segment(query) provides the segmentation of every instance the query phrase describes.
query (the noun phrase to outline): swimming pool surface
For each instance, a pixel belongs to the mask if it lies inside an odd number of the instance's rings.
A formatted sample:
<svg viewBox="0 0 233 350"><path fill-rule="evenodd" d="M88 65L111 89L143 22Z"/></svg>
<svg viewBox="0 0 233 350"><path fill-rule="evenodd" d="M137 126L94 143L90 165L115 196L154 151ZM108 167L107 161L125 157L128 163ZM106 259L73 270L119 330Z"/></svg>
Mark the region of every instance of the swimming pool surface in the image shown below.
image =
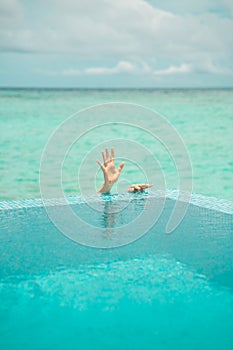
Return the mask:
<svg viewBox="0 0 233 350"><path fill-rule="evenodd" d="M165 226L176 201L176 191L171 191L166 194L165 205L161 215L153 227L144 235L130 244L115 248L97 249L79 244L69 239L60 232L49 219L41 200L9 201L0 203L1 240L0 251L0 319L1 323L0 336L0 349L175 349L233 349L233 244L232 223L233 203L197 195L193 195L185 217L175 231L170 234L165 234ZM111 201L95 195L86 202L77 197L69 197L69 203L72 208L81 218L106 229L106 234L99 238L103 241L115 241L114 229L134 219L142 209L142 196L111 196ZM51 200L49 205L62 214L63 204L56 200ZM146 199L156 208L159 198L152 195L146 195ZM119 211L124 203L127 203L123 211ZM95 211L90 205L90 201L95 204Z"/></svg>

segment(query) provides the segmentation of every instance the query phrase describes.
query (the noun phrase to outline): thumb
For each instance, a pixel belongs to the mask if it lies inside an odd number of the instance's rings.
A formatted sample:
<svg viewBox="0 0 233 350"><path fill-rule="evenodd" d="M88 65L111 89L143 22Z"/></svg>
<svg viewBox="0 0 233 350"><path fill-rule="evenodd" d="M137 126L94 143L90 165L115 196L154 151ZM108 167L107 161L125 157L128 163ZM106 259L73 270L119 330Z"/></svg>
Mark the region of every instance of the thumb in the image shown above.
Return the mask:
<svg viewBox="0 0 233 350"><path fill-rule="evenodd" d="M122 163L120 163L118 170L120 172L121 172L125 164L123 161Z"/></svg>

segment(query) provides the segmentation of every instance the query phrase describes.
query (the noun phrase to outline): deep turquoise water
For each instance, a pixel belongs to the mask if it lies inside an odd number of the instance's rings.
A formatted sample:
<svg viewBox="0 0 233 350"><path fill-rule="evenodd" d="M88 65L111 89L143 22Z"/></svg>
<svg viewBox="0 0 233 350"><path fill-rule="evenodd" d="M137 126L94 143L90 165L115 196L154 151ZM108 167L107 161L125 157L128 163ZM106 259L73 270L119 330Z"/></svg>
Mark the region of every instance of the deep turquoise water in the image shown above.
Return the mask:
<svg viewBox="0 0 233 350"><path fill-rule="evenodd" d="M40 196L39 185L39 177L40 161L43 149L51 133L64 121L71 115L83 108L102 103L118 101L136 103L152 109L163 115L176 129L185 143L191 158L193 169L193 192L215 196L219 198L232 199L233 162L232 157L233 142L232 133L233 105L233 90L111 90L13 90L0 90L0 147L1 151L0 164L1 190L0 199L36 198ZM99 139L89 134L82 142L75 145L69 154L64 166L63 186L66 194L78 194L80 190L77 180L78 167L86 155ZM158 145L154 156L160 162L166 181L166 187L177 188L178 184L176 169L171 159L162 146ZM144 135L133 130L112 130L106 129L106 135L120 136L126 140L131 138L148 147L150 140ZM130 183L144 180L130 164L124 168L124 179ZM89 172L96 173L97 167L93 159L93 164L90 164ZM87 188L92 186L88 177L83 185ZM145 119L145 127L149 126L151 121ZM100 173L96 183L101 184ZM160 187L157 182L155 176L155 186ZM100 157L96 153L95 158ZM125 156L118 153L118 156Z"/></svg>
<svg viewBox="0 0 233 350"><path fill-rule="evenodd" d="M30 277L24 276L14 280L5 281L0 283L1 304L0 308L1 322L1 333L0 344L2 350L31 349L109 349L159 349L163 350L174 349L211 350L220 349L231 350L233 345L232 333L233 321L233 297L231 292L212 285L205 277L192 272L184 265L174 260L163 257L151 256L143 259L136 259L81 266L74 270L60 270L45 274L34 275Z"/></svg>

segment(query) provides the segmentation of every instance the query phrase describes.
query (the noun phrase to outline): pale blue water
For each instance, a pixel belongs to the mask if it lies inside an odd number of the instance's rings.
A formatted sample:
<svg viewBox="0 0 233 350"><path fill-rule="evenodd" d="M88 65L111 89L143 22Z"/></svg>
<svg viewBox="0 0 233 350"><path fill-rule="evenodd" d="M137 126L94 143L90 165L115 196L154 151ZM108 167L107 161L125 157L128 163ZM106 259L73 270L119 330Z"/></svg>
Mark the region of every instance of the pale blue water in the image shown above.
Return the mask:
<svg viewBox="0 0 233 350"><path fill-rule="evenodd" d="M232 199L233 162L232 157L233 142L232 133L233 105L233 89L217 90L72 90L13 90L0 90L0 147L1 151L0 164L1 190L0 199L32 198L39 197L39 173L41 154L51 132L71 115L84 108L97 104L118 101L136 103L152 109L165 116L170 123L175 127L186 144L193 166L194 192L215 196L219 198ZM77 145L70 153L64 166L63 186L67 194L78 194L80 189L77 184L77 172L78 166L86 154L95 145L95 139L88 135L82 143ZM167 187L177 188L178 184L176 172L173 162L165 152L164 148L158 146L155 156L160 162L165 176ZM132 137L145 146L149 146L149 140L139 133L132 132L128 129L126 134L121 130L107 130L113 137L120 134L125 139ZM141 180L135 171L129 166L124 168L124 177L131 182L136 182ZM93 160L94 165L90 165L91 172L97 172L97 167ZM151 120L145 120L145 127L150 125ZM90 187L89 178L84 185ZM117 156L124 156L122 153Z"/></svg>

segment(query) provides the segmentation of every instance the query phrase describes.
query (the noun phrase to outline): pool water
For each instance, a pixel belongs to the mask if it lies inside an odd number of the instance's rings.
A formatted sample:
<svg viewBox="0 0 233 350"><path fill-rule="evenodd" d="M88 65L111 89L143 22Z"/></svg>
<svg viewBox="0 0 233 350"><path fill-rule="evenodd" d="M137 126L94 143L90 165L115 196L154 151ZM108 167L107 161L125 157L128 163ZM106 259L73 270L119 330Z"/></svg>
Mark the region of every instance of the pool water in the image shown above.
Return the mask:
<svg viewBox="0 0 233 350"><path fill-rule="evenodd" d="M210 199L205 206L197 205L197 197L193 197L185 218L173 233L165 235L165 228L168 216L174 206L175 199L166 198L164 209L158 221L146 234L132 243L118 248L98 249L81 245L63 236L49 220L44 207L36 202L25 205L18 202L5 202L0 207L1 231L0 260L0 318L1 322L0 349L167 349L233 349L233 263L232 202L227 202L215 201L210 210ZM127 205L125 218L134 218L136 210L141 210L139 198L135 197ZM87 217L93 209L87 204L77 202L72 204L74 210ZM104 210L103 198L96 201L99 210ZM159 199L148 195L147 198L154 206ZM107 224L100 217L99 225ZM120 224L118 217L112 226ZM54 211L59 208L55 204ZM215 210L221 207L225 210ZM92 220L96 221L92 214Z"/></svg>
<svg viewBox="0 0 233 350"><path fill-rule="evenodd" d="M164 349L231 349L233 344L232 334L233 320L233 296L231 291L209 283L205 276L201 276L191 272L186 266L173 259L165 257L150 256L142 259L130 259L126 261L114 261L106 263L82 265L77 269L63 269L44 274L30 276L23 276L1 282L1 349L93 349L149 349L153 348Z"/></svg>

